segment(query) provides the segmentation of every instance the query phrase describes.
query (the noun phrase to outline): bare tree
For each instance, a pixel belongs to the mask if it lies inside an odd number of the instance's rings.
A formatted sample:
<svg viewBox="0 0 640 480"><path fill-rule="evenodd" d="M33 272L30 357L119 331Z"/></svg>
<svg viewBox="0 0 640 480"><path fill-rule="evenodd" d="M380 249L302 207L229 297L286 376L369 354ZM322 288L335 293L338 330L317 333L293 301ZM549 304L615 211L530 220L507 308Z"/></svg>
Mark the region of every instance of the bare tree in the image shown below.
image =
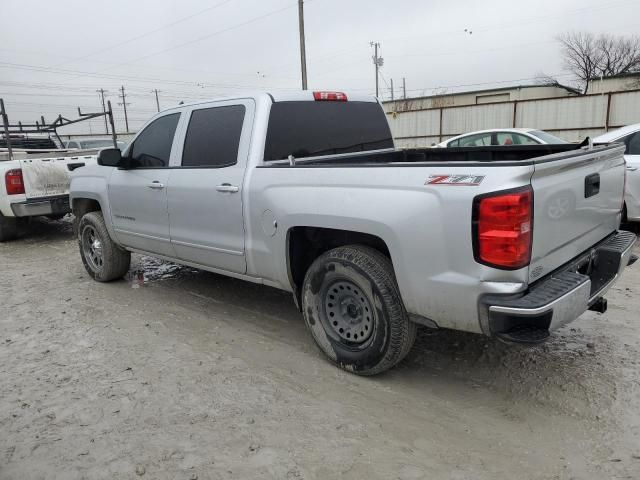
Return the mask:
<svg viewBox="0 0 640 480"><path fill-rule="evenodd" d="M573 32L561 35L558 39L560 41L565 64L566 68L578 78L582 88L583 94L586 94L590 80L596 76L598 70L597 66L601 61L601 54L596 44L597 43L593 35L589 33L579 32Z"/></svg>
<svg viewBox="0 0 640 480"><path fill-rule="evenodd" d="M564 89L573 94L579 94L582 92L571 86L562 83L557 79L552 76L547 74L543 72L539 72L536 76L535 82L537 85L555 87Z"/></svg>
<svg viewBox="0 0 640 480"><path fill-rule="evenodd" d="M640 37L616 37L609 35L601 35L597 40L598 47L601 52L601 65L599 65L599 74L605 76L609 76L628 73L640 72Z"/></svg>
<svg viewBox="0 0 640 480"><path fill-rule="evenodd" d="M558 37L561 46L566 68L576 76L583 94L587 93L590 82L594 79L603 76L609 76L640 72L640 37L636 36L626 37L605 34L597 36L587 32L569 32Z"/></svg>

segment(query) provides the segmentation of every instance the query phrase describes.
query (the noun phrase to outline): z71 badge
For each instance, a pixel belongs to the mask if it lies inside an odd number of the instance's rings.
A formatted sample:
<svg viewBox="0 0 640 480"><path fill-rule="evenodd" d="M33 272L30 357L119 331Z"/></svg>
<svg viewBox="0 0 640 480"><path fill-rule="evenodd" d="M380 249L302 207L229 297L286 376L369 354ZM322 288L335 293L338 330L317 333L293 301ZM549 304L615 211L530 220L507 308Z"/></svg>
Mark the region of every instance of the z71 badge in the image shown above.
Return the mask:
<svg viewBox="0 0 640 480"><path fill-rule="evenodd" d="M424 185L443 185L466 186L477 186L481 183L485 176L483 175L467 175L461 174L455 175L444 174L440 175L430 175Z"/></svg>

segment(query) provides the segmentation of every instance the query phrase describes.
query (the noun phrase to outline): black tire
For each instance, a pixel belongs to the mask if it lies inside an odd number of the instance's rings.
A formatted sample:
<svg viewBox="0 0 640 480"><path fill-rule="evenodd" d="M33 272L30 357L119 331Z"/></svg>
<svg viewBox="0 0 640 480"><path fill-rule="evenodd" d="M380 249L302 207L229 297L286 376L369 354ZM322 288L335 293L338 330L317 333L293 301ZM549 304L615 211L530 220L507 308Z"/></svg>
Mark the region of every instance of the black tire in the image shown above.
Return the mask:
<svg viewBox="0 0 640 480"><path fill-rule="evenodd" d="M401 361L411 349L416 335L416 324L410 321L403 305L390 260L375 249L364 246L354 245L336 248L325 253L315 260L305 275L302 294L303 315L317 345L333 363L346 370L361 375L374 375L387 370Z"/></svg>
<svg viewBox="0 0 640 480"><path fill-rule="evenodd" d="M78 226L78 240L81 257L85 268L91 277L97 281L106 282L121 278L129 271L131 253L123 249L112 240L107 229L101 212L96 211L85 214L80 220Z"/></svg>
<svg viewBox="0 0 640 480"><path fill-rule="evenodd" d="M5 217L0 212L0 242L4 242L12 240L18 237L18 222L16 218L10 217Z"/></svg>

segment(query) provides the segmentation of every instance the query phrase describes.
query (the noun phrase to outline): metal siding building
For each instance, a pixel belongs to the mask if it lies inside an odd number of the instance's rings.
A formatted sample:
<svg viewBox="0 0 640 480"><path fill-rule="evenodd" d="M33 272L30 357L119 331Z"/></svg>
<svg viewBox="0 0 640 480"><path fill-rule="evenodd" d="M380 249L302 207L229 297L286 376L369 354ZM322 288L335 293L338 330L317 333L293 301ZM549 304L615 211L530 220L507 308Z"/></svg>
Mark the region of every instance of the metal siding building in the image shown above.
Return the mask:
<svg viewBox="0 0 640 480"><path fill-rule="evenodd" d="M593 137L611 129L634 123L640 123L640 90L632 90L580 96L568 95L537 99L524 99L475 104L463 106L447 105L424 107L424 105L433 104L433 99L410 99L384 103L384 105L397 145L401 147L418 147L429 146L457 135L482 129L519 127L545 130L569 141L581 141L588 136ZM470 94L460 94L463 101L467 101Z"/></svg>

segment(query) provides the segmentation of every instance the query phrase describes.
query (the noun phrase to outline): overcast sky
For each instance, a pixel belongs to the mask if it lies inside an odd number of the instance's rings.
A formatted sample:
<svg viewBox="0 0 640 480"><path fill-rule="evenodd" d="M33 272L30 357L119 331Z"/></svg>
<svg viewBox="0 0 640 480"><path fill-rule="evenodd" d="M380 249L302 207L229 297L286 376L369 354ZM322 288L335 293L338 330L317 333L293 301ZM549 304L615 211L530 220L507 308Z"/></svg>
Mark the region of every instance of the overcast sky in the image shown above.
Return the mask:
<svg viewBox="0 0 640 480"><path fill-rule="evenodd" d="M0 0L0 97L4 98L11 122L36 120L42 114L51 121L59 113L72 117L76 106L96 111L101 103L95 89L105 88L114 107L119 132L124 130L123 116L117 93L122 84L126 90L131 130L135 129L156 111L153 90L158 88L161 107L257 89L300 89L300 77L297 0L73 0ZM396 96L401 95L402 76L406 78L407 96L475 89L531 83L539 72L560 76L560 80L570 82L563 68L555 36L569 30L630 34L640 31L640 0L519 0L305 0L305 10L309 88L375 93L371 41L379 42L384 64L381 70L381 97L390 98L389 82L393 78ZM92 133L103 133L100 121L91 124ZM84 130L78 126L62 133Z"/></svg>

